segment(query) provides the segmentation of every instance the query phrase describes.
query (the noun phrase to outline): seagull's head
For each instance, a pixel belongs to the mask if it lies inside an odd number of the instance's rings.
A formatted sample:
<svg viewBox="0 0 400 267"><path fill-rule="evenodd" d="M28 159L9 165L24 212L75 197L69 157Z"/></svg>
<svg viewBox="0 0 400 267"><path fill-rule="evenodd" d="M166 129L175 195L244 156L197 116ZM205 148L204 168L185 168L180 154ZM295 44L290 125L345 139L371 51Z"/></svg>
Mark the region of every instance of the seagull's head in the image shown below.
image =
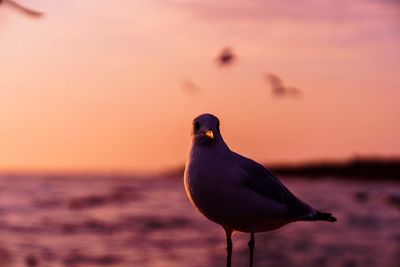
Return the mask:
<svg viewBox="0 0 400 267"><path fill-rule="evenodd" d="M215 116L211 114L202 114L197 117L193 120L192 135L194 145L208 146L220 143L221 141L223 142L219 127L220 123L219 124L219 119Z"/></svg>

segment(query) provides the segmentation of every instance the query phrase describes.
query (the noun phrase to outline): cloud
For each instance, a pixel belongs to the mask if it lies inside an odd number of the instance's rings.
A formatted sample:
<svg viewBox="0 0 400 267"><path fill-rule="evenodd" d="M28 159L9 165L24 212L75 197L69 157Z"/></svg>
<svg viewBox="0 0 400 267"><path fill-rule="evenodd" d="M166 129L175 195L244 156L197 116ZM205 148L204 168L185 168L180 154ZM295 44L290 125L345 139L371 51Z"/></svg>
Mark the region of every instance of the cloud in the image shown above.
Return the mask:
<svg viewBox="0 0 400 267"><path fill-rule="evenodd" d="M341 0L328 0L324 1L312 0L304 0L300 1L292 0L281 1L277 0L263 1L265 0L229 1L203 1L198 0L194 1L169 1L174 5L190 10L195 14L204 19L213 20L227 20L225 21L249 20L253 21L258 20L268 21L275 20L303 20L307 21L344 22L358 20L358 21L376 19L386 19L390 16L395 16L400 15L400 5L395 4L397 1L360 0L349 1Z"/></svg>
<svg viewBox="0 0 400 267"><path fill-rule="evenodd" d="M300 1L292 0L271 0L267 1L261 0L245 0L231 1L225 0L221 1L201 0L186 1L170 0L171 6L188 11L198 19L206 23L212 23L214 28L217 22L225 28L224 32L230 32L235 31L242 35L244 31L246 35L252 32L267 34L276 33L281 29L294 35L305 36L311 35L315 40L327 43L331 42L346 45L393 41L400 41L400 1L392 0L381 1L377 0L356 0L352 1L340 0L328 0L324 1L312 0L304 0ZM273 39L278 36L269 36Z"/></svg>

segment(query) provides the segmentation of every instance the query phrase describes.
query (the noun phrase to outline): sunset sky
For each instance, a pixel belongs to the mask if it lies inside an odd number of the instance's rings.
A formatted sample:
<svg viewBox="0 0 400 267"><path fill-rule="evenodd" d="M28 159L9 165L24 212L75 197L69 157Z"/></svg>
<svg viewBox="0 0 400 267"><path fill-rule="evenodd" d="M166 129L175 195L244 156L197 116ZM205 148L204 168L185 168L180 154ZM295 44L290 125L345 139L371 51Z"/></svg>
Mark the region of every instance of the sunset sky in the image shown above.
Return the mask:
<svg viewBox="0 0 400 267"><path fill-rule="evenodd" d="M107 1L83 0L20 0L21 4L44 11L46 15L41 19L26 17L6 4L0 6L0 170L46 170L155 171L183 165L188 154L192 118L202 113L212 113L220 118L223 137L233 150L265 163L292 162L332 159L345 159L355 155L400 156L400 2L393 0L327 0L284 1L240 0L236 1L188 0ZM302 89L302 97L273 97L264 73L275 73L287 85ZM230 46L238 58L231 66L221 67L216 64L216 56L226 46ZM199 92L192 93L181 86L189 81L194 84Z"/></svg>

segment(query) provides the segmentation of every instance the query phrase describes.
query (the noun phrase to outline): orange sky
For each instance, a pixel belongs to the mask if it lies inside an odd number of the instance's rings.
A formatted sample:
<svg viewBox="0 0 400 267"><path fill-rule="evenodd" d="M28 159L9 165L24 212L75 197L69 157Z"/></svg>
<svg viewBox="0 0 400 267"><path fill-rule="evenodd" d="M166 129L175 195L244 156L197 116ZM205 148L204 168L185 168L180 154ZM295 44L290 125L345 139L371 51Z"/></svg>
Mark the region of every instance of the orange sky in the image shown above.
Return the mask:
<svg viewBox="0 0 400 267"><path fill-rule="evenodd" d="M357 155L400 156L400 52L400 5L393 1L364 0L296 1L176 1L77 1L24 0L19 2L45 11L46 15L41 21L25 17L6 5L0 7L0 170L90 170L154 171L183 164L187 156L192 118L208 111L218 116L225 139L232 149L263 162L297 161L327 159L341 159ZM303 89L304 96L297 99L273 97L264 78L266 71L280 76L285 84ZM223 69L215 65L215 56L226 45L232 47L238 57L236 64ZM182 90L182 83L188 80L196 84L203 91L193 96Z"/></svg>

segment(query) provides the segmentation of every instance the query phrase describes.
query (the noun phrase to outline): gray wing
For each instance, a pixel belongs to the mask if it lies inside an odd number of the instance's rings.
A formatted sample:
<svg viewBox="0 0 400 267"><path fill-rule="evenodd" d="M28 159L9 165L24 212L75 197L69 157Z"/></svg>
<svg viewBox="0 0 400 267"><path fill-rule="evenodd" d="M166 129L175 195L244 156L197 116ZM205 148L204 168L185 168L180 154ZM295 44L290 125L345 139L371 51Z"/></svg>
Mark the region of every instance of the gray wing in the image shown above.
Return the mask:
<svg viewBox="0 0 400 267"><path fill-rule="evenodd" d="M12 0L9 0L6 2L18 10L22 12L26 15L33 17L40 17L44 14L40 12L39 12L24 6ZM1 4L1 0L0 2Z"/></svg>
<svg viewBox="0 0 400 267"><path fill-rule="evenodd" d="M248 179L244 179L244 185L253 191L271 200L271 199L279 203L286 205L288 213L287 216L290 218L305 218L316 212L315 210L292 194L279 180L279 179L272 174L272 172L262 165L252 160L234 152L235 156L235 161L248 176Z"/></svg>

